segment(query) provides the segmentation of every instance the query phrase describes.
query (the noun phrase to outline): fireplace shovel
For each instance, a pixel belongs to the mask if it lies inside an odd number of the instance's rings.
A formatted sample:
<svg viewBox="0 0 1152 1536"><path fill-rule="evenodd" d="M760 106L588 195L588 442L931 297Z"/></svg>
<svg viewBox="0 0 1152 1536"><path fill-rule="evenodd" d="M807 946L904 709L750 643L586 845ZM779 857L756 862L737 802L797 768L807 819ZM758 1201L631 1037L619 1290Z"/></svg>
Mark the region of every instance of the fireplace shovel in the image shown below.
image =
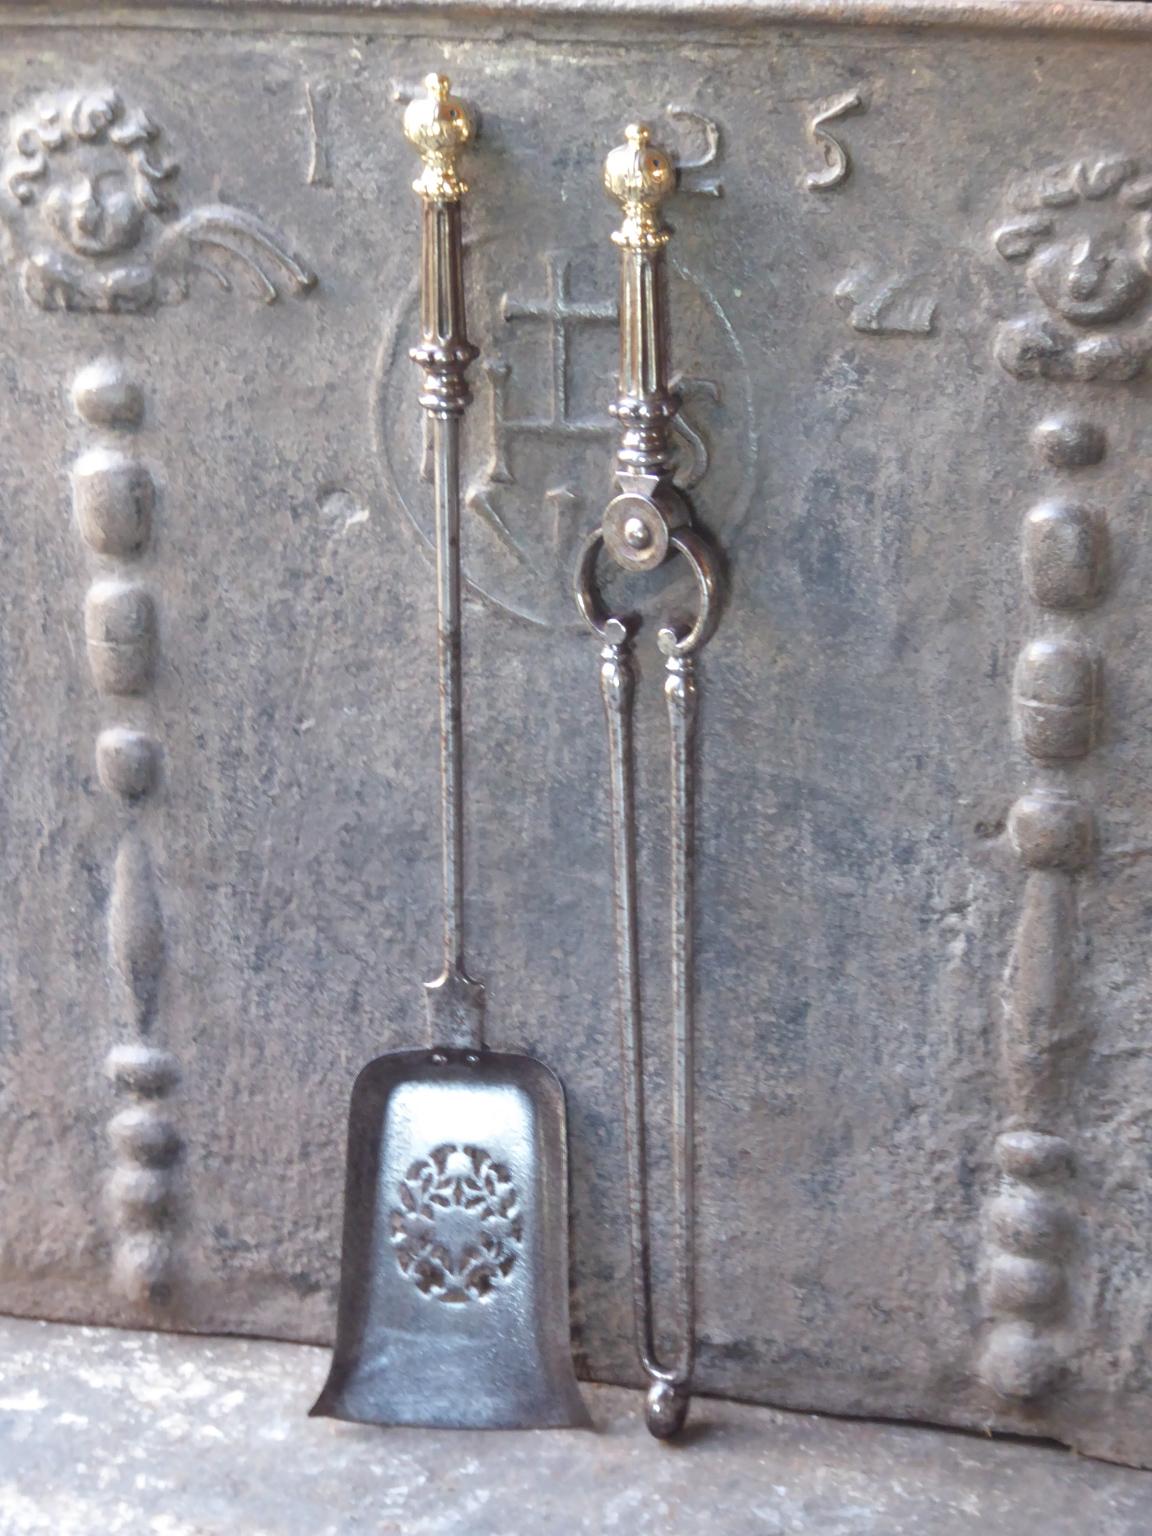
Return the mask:
<svg viewBox="0 0 1152 1536"><path fill-rule="evenodd" d="M488 1052L482 1043L484 989L466 975L463 960L463 842L460 672L459 429L469 395L463 374L477 352L466 339L458 155L473 133L466 105L449 95L448 80L433 75L404 115L405 134L421 153L424 171L414 187L422 199L421 342L411 355L425 372L420 402L431 418L433 435L443 831L444 969L426 987L431 1048L386 1054L369 1063L356 1078L351 1102L337 1339L330 1374L312 1414L365 1423L484 1428L586 1426L589 1422L572 1366L568 1296L566 1123L562 1085L548 1068L526 1056Z"/></svg>

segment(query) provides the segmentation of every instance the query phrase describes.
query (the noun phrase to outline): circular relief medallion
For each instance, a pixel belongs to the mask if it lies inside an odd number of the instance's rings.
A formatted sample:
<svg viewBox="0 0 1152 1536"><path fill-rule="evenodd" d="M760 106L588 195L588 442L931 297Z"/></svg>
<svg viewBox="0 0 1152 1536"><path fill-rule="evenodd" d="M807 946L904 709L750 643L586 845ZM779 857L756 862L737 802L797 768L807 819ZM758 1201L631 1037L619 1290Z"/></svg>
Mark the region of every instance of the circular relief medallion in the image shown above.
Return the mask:
<svg viewBox="0 0 1152 1536"><path fill-rule="evenodd" d="M390 1214L391 1238L400 1270L426 1297L457 1304L486 1297L508 1276L518 1262L523 1234L519 1197L508 1170L481 1147L443 1144L411 1164L397 1189L397 1202Z"/></svg>
<svg viewBox="0 0 1152 1536"><path fill-rule="evenodd" d="M608 410L615 393L618 355L617 274L609 244L542 255L493 237L469 243L467 257L469 335L482 354L468 372L474 396L464 424L462 557L465 577L472 589L518 617L547 627L580 625L571 585L580 548L615 492L613 461L619 431ZM669 279L674 382L683 402L675 427L677 477L702 525L724 546L747 517L755 471L755 428L744 352L719 302L698 279L670 257ZM417 405L418 373L406 354L418 339L417 289L412 283L399 306L380 355L375 418L379 459L408 519L428 544L434 535L429 424ZM630 584L620 600L629 606L673 584L691 608L694 594L682 561L670 561L655 578Z"/></svg>

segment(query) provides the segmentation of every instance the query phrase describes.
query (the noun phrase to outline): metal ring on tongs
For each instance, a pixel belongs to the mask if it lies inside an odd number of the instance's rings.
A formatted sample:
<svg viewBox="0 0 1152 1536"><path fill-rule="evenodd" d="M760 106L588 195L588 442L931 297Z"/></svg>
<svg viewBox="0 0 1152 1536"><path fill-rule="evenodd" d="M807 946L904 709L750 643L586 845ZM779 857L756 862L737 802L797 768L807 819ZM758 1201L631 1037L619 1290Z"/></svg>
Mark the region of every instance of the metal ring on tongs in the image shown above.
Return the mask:
<svg viewBox="0 0 1152 1536"><path fill-rule="evenodd" d="M669 535L669 551L683 555L694 577L698 599L697 615L689 625L663 625L658 632L657 642L663 656L683 659L695 655L713 635L719 619L720 597L720 574L715 553L703 537L692 529L681 529ZM592 632L607 643L620 644L638 628L636 616L610 615L602 604L595 578L597 562L606 542L603 532L599 527L586 538L579 555L573 591L581 615Z"/></svg>
<svg viewBox="0 0 1152 1536"><path fill-rule="evenodd" d="M633 616L623 617L609 614L602 604L595 579L597 561L605 542L603 531L598 528L586 537L579 554L574 581L574 593L581 616L592 632L605 643L618 645L626 642L637 621Z"/></svg>

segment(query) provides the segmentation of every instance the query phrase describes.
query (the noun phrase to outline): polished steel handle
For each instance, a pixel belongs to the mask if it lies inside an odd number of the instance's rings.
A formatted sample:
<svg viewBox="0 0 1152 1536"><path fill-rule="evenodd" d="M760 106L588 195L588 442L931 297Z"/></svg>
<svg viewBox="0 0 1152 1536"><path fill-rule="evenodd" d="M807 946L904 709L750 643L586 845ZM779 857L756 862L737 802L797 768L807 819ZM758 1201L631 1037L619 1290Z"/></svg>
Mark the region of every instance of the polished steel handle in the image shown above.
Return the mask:
<svg viewBox="0 0 1152 1536"><path fill-rule="evenodd" d="M655 569L667 558L671 532L690 523L690 512L673 479L672 425L681 401L670 385L665 250L672 233L662 218L662 202L675 190L676 172L668 154L652 143L647 127L630 124L625 144L612 151L605 164L604 179L607 190L621 205L624 221L611 237L619 251L619 369L617 397L610 408L622 429L616 456L617 494L607 508L601 525L610 556L626 569L637 572Z"/></svg>
<svg viewBox="0 0 1152 1536"><path fill-rule="evenodd" d="M629 125L625 144L608 155L604 176L606 189L621 203L624 215L622 226L611 235L620 252L619 361L619 395L611 410L625 429L616 455L619 473L661 476L671 473L669 424L680 404L668 383L669 366L666 315L666 278L664 252L672 232L662 220L661 203L675 189L676 173L668 154L651 143L649 132L643 125Z"/></svg>
<svg viewBox="0 0 1152 1536"><path fill-rule="evenodd" d="M466 336L461 200L468 189L458 174L458 158L475 133L473 119L465 103L451 95L448 78L432 73L425 80L427 95L412 102L404 114L404 132L421 156L423 172L413 185L422 202L422 241L420 275L420 343L409 354L424 372L419 402L431 418L437 579L437 631L439 672L442 839L443 971L426 988L431 1044L479 1051L483 1040L483 988L467 976L464 963L460 548L460 483L459 444L461 417L472 397L464 373L478 353Z"/></svg>

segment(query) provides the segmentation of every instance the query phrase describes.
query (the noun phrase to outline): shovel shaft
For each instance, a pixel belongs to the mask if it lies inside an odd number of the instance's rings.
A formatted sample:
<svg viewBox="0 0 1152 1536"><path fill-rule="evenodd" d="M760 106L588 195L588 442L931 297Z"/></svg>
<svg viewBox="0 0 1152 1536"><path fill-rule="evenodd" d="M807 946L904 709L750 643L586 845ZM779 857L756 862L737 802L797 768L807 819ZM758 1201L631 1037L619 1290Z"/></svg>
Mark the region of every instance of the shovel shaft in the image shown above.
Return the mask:
<svg viewBox="0 0 1152 1536"><path fill-rule="evenodd" d="M473 135L472 121L465 104L450 95L448 80L432 74L426 80L427 97L412 102L405 115L405 134L422 155L423 171L413 187L422 200L422 240L420 278L420 341L410 354L423 371L419 402L432 419L437 587L437 644L439 675L442 849L443 968L437 979L426 984L431 1044L479 1052L482 1045L483 989L464 970L464 850L461 670L460 471L460 421L471 397L464 372L478 353L466 336L461 199L467 189L457 172L457 157Z"/></svg>
<svg viewBox="0 0 1152 1536"><path fill-rule="evenodd" d="M468 977L464 967L464 856L461 616L459 458L460 414L436 414L432 417L437 585L437 645L439 676L440 775L442 831L442 974L425 985L431 1045L480 1052L483 1042L483 987Z"/></svg>
<svg viewBox="0 0 1152 1536"><path fill-rule="evenodd" d="M433 424L436 565L437 573L437 645L439 678L441 811L442 829L443 966L446 972L463 967L463 871L461 665L460 594L459 417L434 417Z"/></svg>

